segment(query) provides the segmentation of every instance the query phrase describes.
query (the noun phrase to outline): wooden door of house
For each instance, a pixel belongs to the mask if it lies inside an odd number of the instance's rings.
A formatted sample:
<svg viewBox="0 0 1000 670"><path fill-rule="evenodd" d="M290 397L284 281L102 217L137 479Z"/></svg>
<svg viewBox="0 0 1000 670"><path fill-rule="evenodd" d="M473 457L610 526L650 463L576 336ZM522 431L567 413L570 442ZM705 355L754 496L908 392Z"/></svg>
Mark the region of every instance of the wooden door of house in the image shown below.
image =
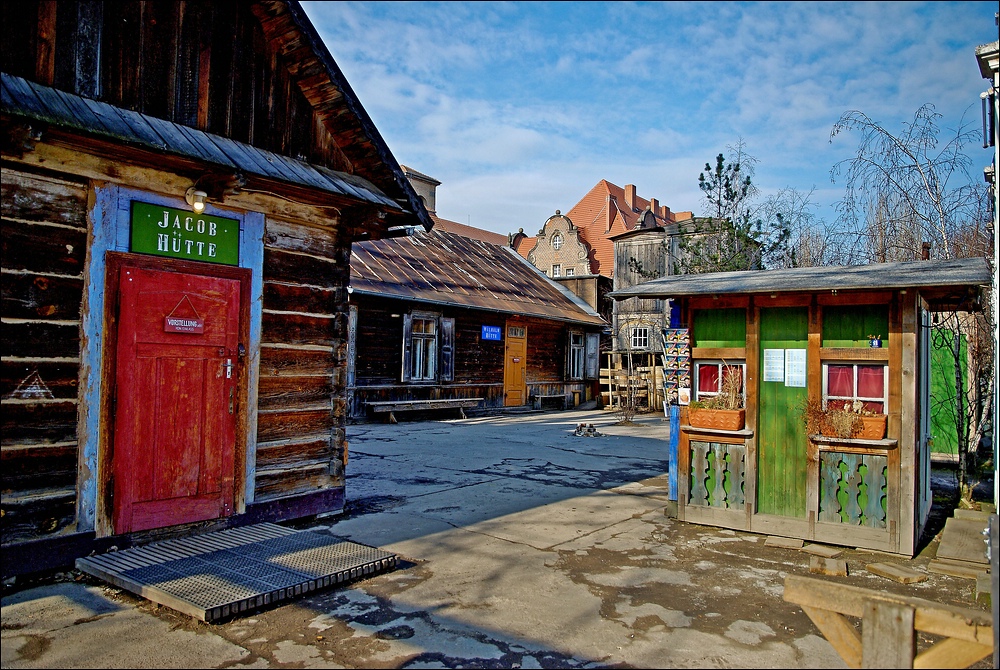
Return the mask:
<svg viewBox="0 0 1000 670"><path fill-rule="evenodd" d="M158 261L158 270L124 261L117 274L118 311L115 358L112 474L114 495L112 509L113 528L116 534L225 517L233 513L239 406L245 377L241 369L242 306L247 277L231 276L245 271L227 268L221 277L206 265L205 274L171 271L171 261Z"/></svg>
<svg viewBox="0 0 1000 670"><path fill-rule="evenodd" d="M758 372L759 392L757 482L757 513L802 518L806 513L807 441L805 426L801 418L801 407L807 397L806 378L806 355L808 331L808 310L804 307L788 308L762 308L760 312L760 351L761 368Z"/></svg>
<svg viewBox="0 0 1000 670"><path fill-rule="evenodd" d="M526 329L524 325L508 323L506 327L504 379L504 406L520 406L525 404L527 399L526 364Z"/></svg>

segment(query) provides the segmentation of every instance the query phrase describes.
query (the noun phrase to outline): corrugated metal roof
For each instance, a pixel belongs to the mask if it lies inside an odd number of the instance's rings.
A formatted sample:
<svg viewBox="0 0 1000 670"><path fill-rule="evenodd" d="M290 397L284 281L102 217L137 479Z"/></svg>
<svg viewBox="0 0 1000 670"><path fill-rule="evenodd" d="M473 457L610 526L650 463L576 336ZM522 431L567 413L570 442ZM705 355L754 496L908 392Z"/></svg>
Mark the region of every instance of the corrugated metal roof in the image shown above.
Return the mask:
<svg viewBox="0 0 1000 670"><path fill-rule="evenodd" d="M435 304L487 310L602 327L607 323L583 301L563 287L546 277L508 248L448 232L434 230L429 232L419 232L411 236L356 243L352 247L350 286L353 292Z"/></svg>
<svg viewBox="0 0 1000 670"><path fill-rule="evenodd" d="M348 175L284 156L243 143L168 121L36 84L5 73L0 73L0 111L5 114L142 148L190 158L244 174L268 178L315 189L401 212L400 206L371 183L355 175Z"/></svg>
<svg viewBox="0 0 1000 670"><path fill-rule="evenodd" d="M688 296L804 292L865 289L869 290L917 288L955 289L956 295L969 289L990 284L991 276L986 259L980 257L963 259L919 261L876 264L861 266L838 266L795 268L766 271L746 271L700 274L674 275L657 279L610 293L611 298L620 299L632 297L651 298L674 298Z"/></svg>

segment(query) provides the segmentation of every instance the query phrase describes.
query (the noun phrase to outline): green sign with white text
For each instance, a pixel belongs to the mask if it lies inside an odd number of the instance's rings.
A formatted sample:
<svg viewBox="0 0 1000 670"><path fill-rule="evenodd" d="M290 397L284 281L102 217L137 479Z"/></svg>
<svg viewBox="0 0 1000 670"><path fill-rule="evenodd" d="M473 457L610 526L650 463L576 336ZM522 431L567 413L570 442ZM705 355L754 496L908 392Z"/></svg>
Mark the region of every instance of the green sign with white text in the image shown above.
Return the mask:
<svg viewBox="0 0 1000 670"><path fill-rule="evenodd" d="M240 237L239 220L133 201L130 224L130 251L186 260L193 260L235 266L239 265L239 245Z"/></svg>

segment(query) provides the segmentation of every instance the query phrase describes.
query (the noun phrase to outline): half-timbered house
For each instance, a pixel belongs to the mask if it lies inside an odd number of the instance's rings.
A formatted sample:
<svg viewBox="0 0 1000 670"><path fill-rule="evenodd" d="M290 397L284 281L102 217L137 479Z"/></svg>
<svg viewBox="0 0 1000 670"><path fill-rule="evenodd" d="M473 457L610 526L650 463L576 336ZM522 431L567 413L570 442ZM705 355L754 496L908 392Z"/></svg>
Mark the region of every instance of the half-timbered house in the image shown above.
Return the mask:
<svg viewBox="0 0 1000 670"><path fill-rule="evenodd" d="M75 556L169 534L340 511L344 501L349 256L352 242L433 224L387 147L298 2L55 2L24 0L4 6L2 33L2 326L2 539L4 576L69 564Z"/></svg>
<svg viewBox="0 0 1000 670"><path fill-rule="evenodd" d="M929 328L933 311L980 310L980 290L990 284L990 271L984 258L893 263L854 267L828 267L668 276L614 292L613 298L671 299L680 311L680 327L669 332L677 345L673 365L692 402L705 402L722 391L727 376L739 382L746 417L740 425L696 421L690 406L680 406L676 461L678 518L686 521L805 540L914 555L931 508L929 428ZM883 422L881 432L839 434L807 429L808 408L844 408Z"/></svg>

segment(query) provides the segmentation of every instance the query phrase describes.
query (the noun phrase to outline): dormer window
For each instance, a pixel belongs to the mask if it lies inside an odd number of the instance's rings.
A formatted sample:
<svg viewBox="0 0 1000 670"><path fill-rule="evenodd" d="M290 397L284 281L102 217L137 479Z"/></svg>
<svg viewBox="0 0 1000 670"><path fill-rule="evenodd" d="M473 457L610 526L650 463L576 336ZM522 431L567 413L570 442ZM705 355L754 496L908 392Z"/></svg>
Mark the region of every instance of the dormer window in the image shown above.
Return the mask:
<svg viewBox="0 0 1000 670"><path fill-rule="evenodd" d="M552 239L551 245L554 250L558 251L563 244L563 238L560 233L556 233Z"/></svg>

